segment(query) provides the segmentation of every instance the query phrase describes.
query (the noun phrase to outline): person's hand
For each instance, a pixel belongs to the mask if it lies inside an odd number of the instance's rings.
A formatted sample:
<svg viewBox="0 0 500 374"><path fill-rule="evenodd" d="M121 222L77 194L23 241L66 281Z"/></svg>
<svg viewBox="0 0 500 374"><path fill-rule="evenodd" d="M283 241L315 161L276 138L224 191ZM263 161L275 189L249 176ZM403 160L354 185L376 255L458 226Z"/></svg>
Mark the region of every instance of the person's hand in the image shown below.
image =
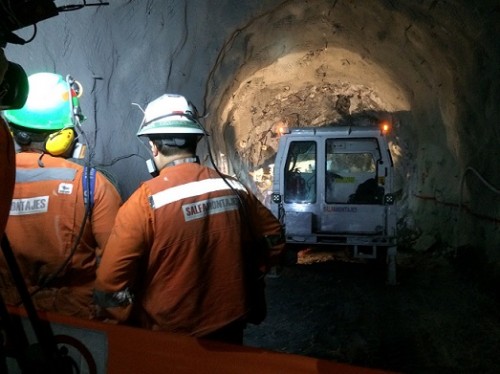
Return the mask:
<svg viewBox="0 0 500 374"><path fill-rule="evenodd" d="M6 72L8 67L8 61L5 56L4 51L3 49L0 49L0 83L2 83Z"/></svg>

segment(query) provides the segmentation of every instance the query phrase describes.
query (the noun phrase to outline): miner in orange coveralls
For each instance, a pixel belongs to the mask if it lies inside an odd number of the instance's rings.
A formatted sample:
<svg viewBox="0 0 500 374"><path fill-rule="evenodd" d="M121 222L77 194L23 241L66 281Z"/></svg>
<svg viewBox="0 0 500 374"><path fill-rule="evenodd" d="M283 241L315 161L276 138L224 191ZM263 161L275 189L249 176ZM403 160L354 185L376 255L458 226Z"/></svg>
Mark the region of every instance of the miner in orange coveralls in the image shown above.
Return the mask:
<svg viewBox="0 0 500 374"><path fill-rule="evenodd" d="M0 236L4 234L4 229L6 224L15 182L15 152L12 138L7 126L3 118L0 118L0 168L2 176L2 180L0 184ZM0 49L0 84L1 84L8 69L8 62L5 57L3 49ZM4 97L7 93L3 86L0 90L0 102L3 103ZM0 104L0 110L5 109Z"/></svg>
<svg viewBox="0 0 500 374"><path fill-rule="evenodd" d="M51 73L37 73L29 77L29 94L25 105L20 109L4 110L3 115L7 120L20 151L16 155L16 182L8 220L5 232L35 306L38 310L55 312L88 319L94 317L95 308L92 296L96 270L101 251L109 237L116 214L121 203L121 198L116 188L102 173L91 167L68 160L74 153L80 123L84 118L80 111L78 95L82 87L69 76L65 78L60 75ZM7 264L2 256L0 260L0 290L6 304L18 305L21 301Z"/></svg>
<svg viewBox="0 0 500 374"><path fill-rule="evenodd" d="M112 233L105 248L97 275L95 297L106 317L150 329L178 333L237 344L241 344L246 323L260 323L265 316L264 293L264 275L275 262L279 263L283 255L284 245L281 225L268 209L237 180L220 174L216 169L201 165L196 155L197 142L205 133L194 106L181 95L165 94L148 104L138 135L148 138L155 165L160 175L143 183L120 208Z"/></svg>

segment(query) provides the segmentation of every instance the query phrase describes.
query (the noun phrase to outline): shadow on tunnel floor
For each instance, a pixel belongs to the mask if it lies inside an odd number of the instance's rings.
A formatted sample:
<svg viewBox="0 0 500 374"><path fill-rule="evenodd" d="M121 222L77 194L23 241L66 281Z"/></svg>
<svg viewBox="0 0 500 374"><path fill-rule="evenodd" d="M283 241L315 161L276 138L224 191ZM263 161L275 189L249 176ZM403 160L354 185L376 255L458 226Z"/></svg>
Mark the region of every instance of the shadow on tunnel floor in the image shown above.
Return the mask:
<svg viewBox="0 0 500 374"><path fill-rule="evenodd" d="M331 360L365 367L413 373L487 373L500 372L500 361L495 347L500 346L500 318L498 314L500 302L482 282L472 280L450 256L428 253L413 255L403 253L398 269L398 286L386 286L383 272L379 267L361 263L331 261L301 265L288 260L280 276L267 279L268 317L260 326L249 325L245 335L245 345L260 347L286 353L290 353Z"/></svg>

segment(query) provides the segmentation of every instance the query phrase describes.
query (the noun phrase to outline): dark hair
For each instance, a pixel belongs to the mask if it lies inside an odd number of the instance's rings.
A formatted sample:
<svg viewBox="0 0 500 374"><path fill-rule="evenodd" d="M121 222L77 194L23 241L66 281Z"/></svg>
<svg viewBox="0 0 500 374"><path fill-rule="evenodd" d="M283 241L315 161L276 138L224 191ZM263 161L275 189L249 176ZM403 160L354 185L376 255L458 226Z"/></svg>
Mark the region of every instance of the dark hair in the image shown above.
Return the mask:
<svg viewBox="0 0 500 374"><path fill-rule="evenodd" d="M154 145L158 148L159 152L166 156L170 156L179 153L184 153L188 152L194 154L196 153L197 144L200 137L199 135L194 134L192 135L164 136L159 135L151 136L150 139Z"/></svg>
<svg viewBox="0 0 500 374"><path fill-rule="evenodd" d="M48 136L52 133L57 131L51 131L31 129L27 129L23 127L10 122L7 122L12 132L14 139L19 145L24 146L29 145L33 143L40 143L43 149L43 144Z"/></svg>

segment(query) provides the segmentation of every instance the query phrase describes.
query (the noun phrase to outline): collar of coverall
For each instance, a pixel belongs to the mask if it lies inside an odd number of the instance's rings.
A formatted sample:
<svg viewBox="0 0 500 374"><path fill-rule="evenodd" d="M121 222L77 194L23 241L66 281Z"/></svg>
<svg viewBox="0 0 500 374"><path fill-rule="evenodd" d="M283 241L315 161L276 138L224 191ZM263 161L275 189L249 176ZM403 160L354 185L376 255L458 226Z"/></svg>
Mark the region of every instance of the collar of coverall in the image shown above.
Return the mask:
<svg viewBox="0 0 500 374"><path fill-rule="evenodd" d="M168 167L175 166L185 163L199 163L199 159L198 156L194 156L196 157L191 157L179 159L174 160L166 164L165 164L164 168Z"/></svg>

